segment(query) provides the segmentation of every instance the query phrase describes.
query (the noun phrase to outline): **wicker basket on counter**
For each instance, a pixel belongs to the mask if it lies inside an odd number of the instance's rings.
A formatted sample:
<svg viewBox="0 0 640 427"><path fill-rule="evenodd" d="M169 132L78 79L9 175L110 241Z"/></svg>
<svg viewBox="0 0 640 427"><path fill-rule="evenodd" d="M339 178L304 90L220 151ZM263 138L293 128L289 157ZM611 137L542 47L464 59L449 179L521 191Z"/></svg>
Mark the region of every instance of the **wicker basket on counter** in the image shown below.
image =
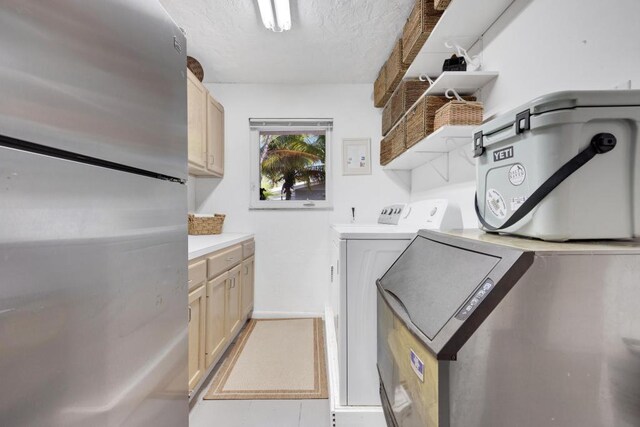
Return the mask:
<svg viewBox="0 0 640 427"><path fill-rule="evenodd" d="M196 216L193 214L188 214L188 235L204 235L221 234L224 221L226 215L220 214L216 214L213 216Z"/></svg>
<svg viewBox="0 0 640 427"><path fill-rule="evenodd" d="M437 110L435 114L434 127L434 131L445 125L478 125L482 124L483 118L483 104L479 102L452 100Z"/></svg>

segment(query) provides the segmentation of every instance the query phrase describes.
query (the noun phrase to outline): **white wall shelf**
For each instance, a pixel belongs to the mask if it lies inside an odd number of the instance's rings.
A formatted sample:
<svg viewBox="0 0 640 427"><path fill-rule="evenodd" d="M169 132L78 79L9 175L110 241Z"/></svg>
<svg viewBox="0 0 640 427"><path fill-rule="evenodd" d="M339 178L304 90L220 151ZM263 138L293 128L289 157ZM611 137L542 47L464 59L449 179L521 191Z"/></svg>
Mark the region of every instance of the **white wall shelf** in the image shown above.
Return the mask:
<svg viewBox="0 0 640 427"><path fill-rule="evenodd" d="M453 0L444 13L405 75L406 78L416 78L423 74L431 76L438 76L442 71L442 66L445 59L451 56L454 51L446 47L444 43L454 43L465 49L470 49L507 8L512 4L515 0L492 0L488 1L468 0Z"/></svg>
<svg viewBox="0 0 640 427"><path fill-rule="evenodd" d="M472 132L478 126L443 126L410 148L382 168L385 170L411 170L417 167L430 162L441 156L467 144L471 149L472 139Z"/></svg>
<svg viewBox="0 0 640 427"><path fill-rule="evenodd" d="M444 95L448 89L455 89L458 94L463 95L470 95L474 93L478 90L498 77L499 73L492 71L474 71L472 72L444 72L435 80L433 85L426 91L425 95Z"/></svg>

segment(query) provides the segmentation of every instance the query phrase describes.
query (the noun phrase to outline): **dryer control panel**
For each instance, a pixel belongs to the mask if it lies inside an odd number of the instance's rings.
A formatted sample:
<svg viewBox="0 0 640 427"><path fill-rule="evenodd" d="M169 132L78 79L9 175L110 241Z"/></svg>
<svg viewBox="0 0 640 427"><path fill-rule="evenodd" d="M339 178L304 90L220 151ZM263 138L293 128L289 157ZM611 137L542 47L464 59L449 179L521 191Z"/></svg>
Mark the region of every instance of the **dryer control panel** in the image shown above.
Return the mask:
<svg viewBox="0 0 640 427"><path fill-rule="evenodd" d="M393 205L387 206L382 209L379 216L378 221L379 224L384 224L397 225L402 214L406 208L406 204L395 204Z"/></svg>

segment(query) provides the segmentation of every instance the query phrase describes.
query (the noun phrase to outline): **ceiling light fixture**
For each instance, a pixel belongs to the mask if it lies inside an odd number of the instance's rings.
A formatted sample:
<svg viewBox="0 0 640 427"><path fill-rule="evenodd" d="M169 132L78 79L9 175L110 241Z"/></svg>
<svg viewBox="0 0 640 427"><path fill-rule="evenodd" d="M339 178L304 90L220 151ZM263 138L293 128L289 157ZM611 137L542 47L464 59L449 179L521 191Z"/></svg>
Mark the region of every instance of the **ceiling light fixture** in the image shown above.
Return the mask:
<svg viewBox="0 0 640 427"><path fill-rule="evenodd" d="M291 29L291 18L289 0L258 0L258 4L263 24L266 28L276 32L283 32Z"/></svg>

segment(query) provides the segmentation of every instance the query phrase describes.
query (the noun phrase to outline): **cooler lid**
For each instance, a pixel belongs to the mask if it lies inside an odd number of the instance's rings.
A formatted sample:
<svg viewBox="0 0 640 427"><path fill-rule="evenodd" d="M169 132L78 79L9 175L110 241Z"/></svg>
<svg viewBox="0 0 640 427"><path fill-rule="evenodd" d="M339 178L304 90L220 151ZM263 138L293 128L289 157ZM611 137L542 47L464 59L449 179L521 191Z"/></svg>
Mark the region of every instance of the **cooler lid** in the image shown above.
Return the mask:
<svg viewBox="0 0 640 427"><path fill-rule="evenodd" d="M423 229L409 246L377 283L379 292L392 310L438 359L452 359L467 340L532 264L534 253L513 248L469 240Z"/></svg>
<svg viewBox="0 0 640 427"><path fill-rule="evenodd" d="M484 124L474 131L474 133L482 131L484 135L488 135L512 126L516 120L516 116L521 113L528 110L531 116L538 115L554 111L578 108L583 107L614 107L640 106L640 90L599 90L581 91L575 90L573 91L563 91L547 94L534 99L533 100L495 118Z"/></svg>

